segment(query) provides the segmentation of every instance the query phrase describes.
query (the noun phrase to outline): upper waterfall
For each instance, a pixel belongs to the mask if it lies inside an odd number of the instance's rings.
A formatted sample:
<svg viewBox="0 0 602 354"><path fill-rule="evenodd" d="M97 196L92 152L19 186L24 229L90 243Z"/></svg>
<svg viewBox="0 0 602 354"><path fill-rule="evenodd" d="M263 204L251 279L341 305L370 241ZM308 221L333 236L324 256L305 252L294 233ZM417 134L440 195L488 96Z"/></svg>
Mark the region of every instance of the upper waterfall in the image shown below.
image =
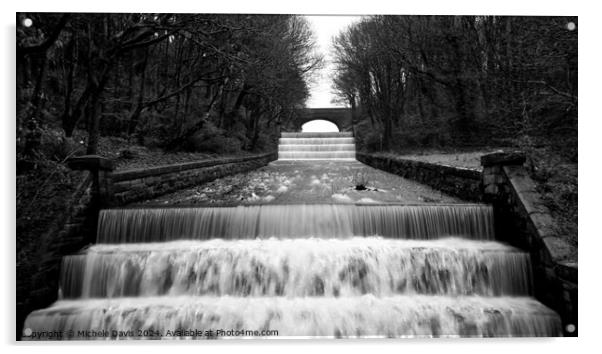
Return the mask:
<svg viewBox="0 0 602 354"><path fill-rule="evenodd" d="M332 132L326 133L282 133L278 148L279 160L355 160L355 147L353 135L347 132L336 133Z"/></svg>
<svg viewBox="0 0 602 354"><path fill-rule="evenodd" d="M490 240L494 238L492 209L488 206L472 204L456 205L383 205L309 204L307 205L256 205L231 207L183 208L118 209L103 210L100 214L97 243L108 243L158 242L162 241L221 238L227 239L284 238L301 238L310 237L333 238L349 238L353 236L379 236L406 239L435 239L452 236L474 239Z"/></svg>

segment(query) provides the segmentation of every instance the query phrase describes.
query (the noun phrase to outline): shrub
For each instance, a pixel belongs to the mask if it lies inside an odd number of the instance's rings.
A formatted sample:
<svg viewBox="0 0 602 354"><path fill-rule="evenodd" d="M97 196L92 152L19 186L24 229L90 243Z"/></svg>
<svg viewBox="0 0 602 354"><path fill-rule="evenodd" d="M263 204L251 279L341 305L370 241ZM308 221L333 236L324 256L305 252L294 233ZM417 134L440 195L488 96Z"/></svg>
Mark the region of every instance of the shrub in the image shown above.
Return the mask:
<svg viewBox="0 0 602 354"><path fill-rule="evenodd" d="M370 176L367 170L366 169L362 169L362 170L354 172L354 174L352 178L352 183L356 190L366 190L370 182Z"/></svg>
<svg viewBox="0 0 602 354"><path fill-rule="evenodd" d="M240 139L231 136L227 136L225 132L214 125L210 122L208 122L203 129L191 137L184 147L186 150L196 152L210 152L219 154L228 153L235 153L240 151L242 147L242 143Z"/></svg>

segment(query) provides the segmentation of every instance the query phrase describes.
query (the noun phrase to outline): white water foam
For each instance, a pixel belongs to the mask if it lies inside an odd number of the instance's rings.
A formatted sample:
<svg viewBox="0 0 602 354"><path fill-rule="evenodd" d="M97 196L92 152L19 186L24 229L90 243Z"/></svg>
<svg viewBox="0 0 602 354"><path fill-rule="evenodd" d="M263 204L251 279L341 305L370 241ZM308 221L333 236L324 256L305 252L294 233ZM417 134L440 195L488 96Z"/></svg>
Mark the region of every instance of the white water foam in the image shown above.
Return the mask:
<svg viewBox="0 0 602 354"><path fill-rule="evenodd" d="M27 319L25 326L35 332L60 330L75 335L70 339L92 339L77 337L77 331L92 329L96 331L126 331L134 329L164 334L178 329L195 330L276 330L281 337L459 337L558 336L561 332L561 324L555 313L535 300L523 297L483 297L407 296L379 297L366 295L346 298L322 297L166 297L154 297L59 301L48 309L33 312ZM163 336L162 339L177 339L170 336Z"/></svg>

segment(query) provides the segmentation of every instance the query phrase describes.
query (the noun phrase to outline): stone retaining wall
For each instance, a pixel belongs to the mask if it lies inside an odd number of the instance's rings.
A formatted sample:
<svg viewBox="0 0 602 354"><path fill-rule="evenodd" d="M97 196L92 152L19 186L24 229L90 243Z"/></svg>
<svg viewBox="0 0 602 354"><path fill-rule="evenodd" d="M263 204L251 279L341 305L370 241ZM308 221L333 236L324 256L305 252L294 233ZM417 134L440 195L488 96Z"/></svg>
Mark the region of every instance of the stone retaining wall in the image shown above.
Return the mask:
<svg viewBox="0 0 602 354"><path fill-rule="evenodd" d="M16 320L16 338L20 340L22 327L26 317L33 310L46 307L56 301L58 296L58 283L61 262L64 255L75 253L94 240L96 225L93 196L93 178L92 173L83 170L81 181L69 199L68 207L64 211L61 217L54 222L44 234L40 235L38 247L37 272L32 274L26 285L30 290L26 297L17 299Z"/></svg>
<svg viewBox="0 0 602 354"><path fill-rule="evenodd" d="M483 200L494 205L496 233L499 239L530 252L534 275L535 297L559 313L563 321L565 336L577 336L577 310L578 270L576 256L572 254L572 249L565 239L558 234L556 224L549 211L540 198L535 184L524 167L525 156L518 152L500 152L482 156L483 174Z"/></svg>
<svg viewBox="0 0 602 354"><path fill-rule="evenodd" d="M114 172L111 177L113 205L118 206L141 200L153 198L175 191L211 181L221 177L237 173L249 171L266 165L270 162L277 159L277 153L272 152L263 154L238 158L227 158L215 160L208 160L176 164L150 168Z"/></svg>
<svg viewBox="0 0 602 354"><path fill-rule="evenodd" d="M411 179L432 187L436 189L468 201L480 201L482 196L481 189L481 183L482 175L480 171L463 168L434 164L425 162L375 154L370 154L358 152L355 157L360 161L371 166L400 176L406 178Z"/></svg>

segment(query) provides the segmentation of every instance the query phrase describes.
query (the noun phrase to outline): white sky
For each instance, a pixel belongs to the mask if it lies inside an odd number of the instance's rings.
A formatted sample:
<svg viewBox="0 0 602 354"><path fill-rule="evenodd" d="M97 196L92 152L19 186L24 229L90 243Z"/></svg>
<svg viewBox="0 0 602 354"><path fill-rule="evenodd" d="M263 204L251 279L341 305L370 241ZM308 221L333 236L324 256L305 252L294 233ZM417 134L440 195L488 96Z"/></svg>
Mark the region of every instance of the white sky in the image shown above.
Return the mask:
<svg viewBox="0 0 602 354"><path fill-rule="evenodd" d="M312 84L310 88L311 95L307 102L307 106L311 108L342 106L330 102L335 97L332 93L331 74L333 70L332 57L332 39L352 23L359 20L361 16L352 16L312 15L310 16L305 16L311 24L316 35L317 42L320 52L325 56L325 66L320 72L316 83Z"/></svg>
<svg viewBox="0 0 602 354"><path fill-rule="evenodd" d="M303 124L302 128L302 132L338 132L339 130L337 126L333 123L323 120L314 120Z"/></svg>

